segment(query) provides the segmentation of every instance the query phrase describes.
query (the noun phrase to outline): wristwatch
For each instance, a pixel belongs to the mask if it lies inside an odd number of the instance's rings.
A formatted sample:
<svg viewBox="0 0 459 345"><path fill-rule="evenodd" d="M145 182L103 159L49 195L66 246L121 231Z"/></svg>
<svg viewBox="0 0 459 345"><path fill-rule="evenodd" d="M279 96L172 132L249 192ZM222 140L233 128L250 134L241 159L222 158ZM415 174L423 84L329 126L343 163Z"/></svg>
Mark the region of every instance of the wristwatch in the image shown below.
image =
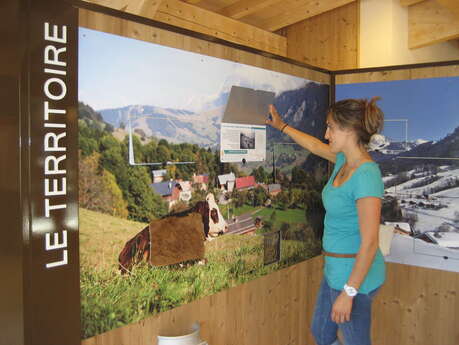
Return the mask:
<svg viewBox="0 0 459 345"><path fill-rule="evenodd" d="M345 292L348 296L353 297L357 295L358 294L358 290L355 288L346 284L345 284L343 288Z"/></svg>

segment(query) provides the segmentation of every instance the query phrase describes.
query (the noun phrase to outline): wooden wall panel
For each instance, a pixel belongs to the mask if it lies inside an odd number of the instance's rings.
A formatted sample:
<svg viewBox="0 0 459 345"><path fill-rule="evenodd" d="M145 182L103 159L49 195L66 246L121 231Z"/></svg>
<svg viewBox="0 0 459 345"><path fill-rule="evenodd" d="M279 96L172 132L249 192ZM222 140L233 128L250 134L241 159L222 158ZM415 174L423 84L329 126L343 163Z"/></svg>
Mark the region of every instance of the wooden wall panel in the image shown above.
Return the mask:
<svg viewBox="0 0 459 345"><path fill-rule="evenodd" d="M80 26L91 29L163 45L224 59L285 73L327 84L331 81L328 74L318 72L277 60L272 59L259 55L231 48L221 45L174 33L148 26L85 10L80 10Z"/></svg>
<svg viewBox="0 0 459 345"><path fill-rule="evenodd" d="M431 344L452 345L459 345L459 329L457 325L459 318L459 273L449 272L418 267L389 263L388 268L388 275L386 283L375 300L373 314L373 340L375 344L382 345L396 344L411 345L427 345Z"/></svg>
<svg viewBox="0 0 459 345"><path fill-rule="evenodd" d="M359 0L352 3L295 24L281 31L287 36L287 56L293 59L331 70L348 69L358 68L358 62L359 53Z"/></svg>
<svg viewBox="0 0 459 345"><path fill-rule="evenodd" d="M187 332L189 326L195 321L200 321L202 338L213 345L314 345L314 341L309 330L317 292L321 281L323 258L320 256L236 287L171 310L141 321L82 341L82 345L154 345L158 334L177 335L182 331ZM373 343L380 345L402 344L407 345L457 345L459 341L459 329L456 324L459 317L459 274L456 273L398 264L387 263L387 279L374 302L372 335Z"/></svg>
<svg viewBox="0 0 459 345"><path fill-rule="evenodd" d="M211 345L299 345L314 344L309 330L312 314L312 306L320 283L322 262L322 257L320 256L247 283L201 299L136 323L82 341L82 345L155 345L157 334L168 335L175 335L182 330L186 334L190 325L195 321L199 321L201 325L201 337Z"/></svg>
<svg viewBox="0 0 459 345"><path fill-rule="evenodd" d="M361 73L344 74L336 76L336 84L366 83L369 82L392 81L399 80L408 80L417 79L459 76L459 65L452 65L448 66L428 67L421 68L405 69L401 70L369 72Z"/></svg>

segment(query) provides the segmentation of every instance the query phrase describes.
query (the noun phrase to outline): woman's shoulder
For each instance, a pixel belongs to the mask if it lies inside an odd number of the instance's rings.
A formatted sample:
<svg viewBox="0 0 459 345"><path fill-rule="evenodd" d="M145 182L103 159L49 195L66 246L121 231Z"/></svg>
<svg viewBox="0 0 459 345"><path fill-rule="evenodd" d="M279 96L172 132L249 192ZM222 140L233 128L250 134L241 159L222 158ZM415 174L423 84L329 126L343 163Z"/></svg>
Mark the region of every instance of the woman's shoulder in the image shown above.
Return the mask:
<svg viewBox="0 0 459 345"><path fill-rule="evenodd" d="M381 174L378 164L372 161L362 164L355 173L357 175L353 180L353 195L356 200L363 197L371 196L378 197L382 197L384 193L384 185Z"/></svg>
<svg viewBox="0 0 459 345"><path fill-rule="evenodd" d="M354 173L357 177L355 180L356 183L364 183L368 181L382 180L382 176L381 171L378 164L374 161L370 160L366 161L360 165Z"/></svg>
<svg viewBox="0 0 459 345"><path fill-rule="evenodd" d="M372 160L364 160L360 165L357 170L360 171L380 171L380 169L378 163Z"/></svg>
<svg viewBox="0 0 459 345"><path fill-rule="evenodd" d="M362 179L369 178L373 178L382 179L382 176L381 171L379 166L375 161L369 160L364 162L359 166L355 172L355 174L359 175Z"/></svg>

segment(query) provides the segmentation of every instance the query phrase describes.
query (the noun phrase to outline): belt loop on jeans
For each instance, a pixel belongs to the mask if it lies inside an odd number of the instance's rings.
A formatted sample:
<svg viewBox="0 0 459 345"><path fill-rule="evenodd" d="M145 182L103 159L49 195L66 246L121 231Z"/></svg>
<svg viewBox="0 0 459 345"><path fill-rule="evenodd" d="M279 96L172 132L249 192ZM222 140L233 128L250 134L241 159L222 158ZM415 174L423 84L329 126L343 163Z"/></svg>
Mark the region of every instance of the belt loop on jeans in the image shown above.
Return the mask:
<svg viewBox="0 0 459 345"><path fill-rule="evenodd" d="M354 258L358 255L356 254L343 254L337 253L327 252L323 250L322 253L325 256L335 257L338 258Z"/></svg>

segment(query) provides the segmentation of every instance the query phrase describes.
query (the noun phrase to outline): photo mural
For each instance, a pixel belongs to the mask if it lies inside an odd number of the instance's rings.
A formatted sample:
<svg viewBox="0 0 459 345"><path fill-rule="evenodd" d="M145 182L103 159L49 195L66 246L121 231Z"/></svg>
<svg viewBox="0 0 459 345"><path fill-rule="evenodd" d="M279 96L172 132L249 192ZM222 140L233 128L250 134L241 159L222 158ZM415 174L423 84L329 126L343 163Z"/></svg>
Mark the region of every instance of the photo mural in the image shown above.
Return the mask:
<svg viewBox="0 0 459 345"><path fill-rule="evenodd" d="M270 96L284 120L292 126L321 138L325 131L325 117L329 102L329 86L297 77L167 47L80 28L79 39L79 179L82 338L90 337L237 285L320 254L323 217L320 194L327 175L327 164L293 143L279 131L247 120L247 127L235 136L239 154L258 150L252 162L249 153L247 161L222 163L220 145L221 124L232 89L247 94L251 92ZM235 102L244 112L244 103Z"/></svg>
<svg viewBox="0 0 459 345"><path fill-rule="evenodd" d="M459 97L459 78L455 77L339 85L336 91L337 100L349 98L369 98L379 95L382 99L378 102L385 115L383 136L378 143L378 149L372 153L372 157L380 166L383 176L385 187L381 223L392 226L394 230L390 251L385 261L459 272Z"/></svg>

